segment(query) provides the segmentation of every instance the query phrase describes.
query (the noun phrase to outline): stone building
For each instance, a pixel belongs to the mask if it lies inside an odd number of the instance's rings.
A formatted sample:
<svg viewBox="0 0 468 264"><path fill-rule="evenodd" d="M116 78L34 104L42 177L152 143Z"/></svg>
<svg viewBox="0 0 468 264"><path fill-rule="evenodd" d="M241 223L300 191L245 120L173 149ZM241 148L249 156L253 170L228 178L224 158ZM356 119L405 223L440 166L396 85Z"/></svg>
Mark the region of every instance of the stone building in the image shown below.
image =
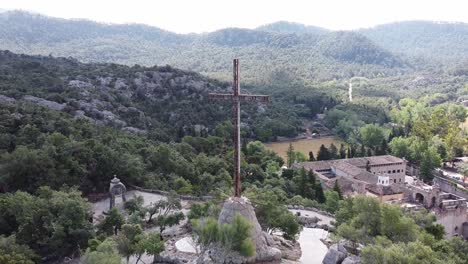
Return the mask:
<svg viewBox="0 0 468 264"><path fill-rule="evenodd" d="M465 198L466 192L453 189L453 185L439 177L435 178L433 185L429 185L413 177L405 176L417 174L417 168L411 166L409 171L405 160L390 155L369 157L323 161L295 163L292 168L303 168L314 171L324 186L331 189L336 181L344 195L351 196L359 194L375 197L381 202L398 203L410 210L417 210L424 207L432 211L436 215L437 223L444 225L447 238L458 236L468 239L468 210L467 199Z"/></svg>
<svg viewBox="0 0 468 264"><path fill-rule="evenodd" d="M406 164L405 160L389 155L378 156L355 158L334 160L297 163L293 164L293 168L304 168L309 171L311 170L315 172L325 186L330 187L337 181L344 194L350 195L357 194L366 194L370 192L376 195L381 196L393 195L403 193L398 189L405 184L405 180ZM379 186L387 186L385 187L377 187Z"/></svg>

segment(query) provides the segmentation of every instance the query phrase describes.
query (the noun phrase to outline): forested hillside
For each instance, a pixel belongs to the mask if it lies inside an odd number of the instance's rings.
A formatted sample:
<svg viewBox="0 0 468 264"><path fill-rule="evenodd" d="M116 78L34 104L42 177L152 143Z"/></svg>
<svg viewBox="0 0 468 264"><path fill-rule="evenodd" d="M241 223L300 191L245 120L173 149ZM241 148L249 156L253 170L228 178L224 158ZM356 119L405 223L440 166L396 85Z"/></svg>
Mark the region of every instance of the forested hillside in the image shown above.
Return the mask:
<svg viewBox="0 0 468 264"><path fill-rule="evenodd" d="M468 25L460 23L456 24L412 21L383 25L367 29L339 32L295 23L279 22L262 26L253 30L230 28L203 34L177 34L149 26L136 24L117 25L97 23L85 20L65 20L17 11L0 13L0 48L18 53L62 56L66 57L71 56L85 62L111 62L129 65L138 64L148 66L168 64L172 66L223 79L229 78L231 58L238 57L243 61L243 78L251 83L262 84L269 82L269 77L284 70L299 79L314 80L327 80L362 76L370 78L396 76L422 70L439 71L451 67L455 64L464 65L468 56Z"/></svg>
<svg viewBox="0 0 468 264"><path fill-rule="evenodd" d="M430 60L435 60L446 64L454 61L464 63L468 61L468 24L462 23L439 23L424 21L410 21L406 22L402 22L382 25L367 29L357 31L366 36L382 47L394 53L415 57L425 57Z"/></svg>
<svg viewBox="0 0 468 264"><path fill-rule="evenodd" d="M214 77L229 78L231 58L237 57L243 61L243 78L252 82L261 83L271 75L278 71L287 71L301 79L318 79L322 80L347 77L358 75L369 77L393 75L411 70L403 59L390 53L358 33L324 32L306 27L308 34L290 33L286 30L276 30L280 25L264 27L265 31L230 28L204 34L180 35L144 25L110 25L81 20L69 20L53 18L15 11L0 14L0 48L19 53L61 56L71 56L81 61L94 62L112 62L130 65L137 64L149 66L168 64L175 67L191 70Z"/></svg>

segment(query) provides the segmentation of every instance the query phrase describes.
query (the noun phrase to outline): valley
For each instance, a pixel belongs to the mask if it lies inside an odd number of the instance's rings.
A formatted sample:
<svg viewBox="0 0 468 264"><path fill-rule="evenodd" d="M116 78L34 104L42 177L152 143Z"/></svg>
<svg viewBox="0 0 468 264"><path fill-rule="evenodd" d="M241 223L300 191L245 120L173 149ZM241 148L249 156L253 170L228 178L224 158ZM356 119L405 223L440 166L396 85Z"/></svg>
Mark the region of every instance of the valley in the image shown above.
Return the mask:
<svg viewBox="0 0 468 264"><path fill-rule="evenodd" d="M100 23L83 19L64 19L29 12L0 9L0 264L91 264L152 263L156 264L283 263L365 264L398 262L404 264L442 263L465 264L468 260L468 213L467 209L468 145L468 24L426 21L403 21L352 30L334 30L283 21L267 24L250 29L230 27L204 33L179 34L148 25ZM239 59L240 88L243 94L269 96L267 104L242 102L234 124L232 102L214 102L212 93L233 94L232 59ZM443 176L441 168L457 174L457 179ZM236 96L226 95L227 99L238 100Z"/></svg>

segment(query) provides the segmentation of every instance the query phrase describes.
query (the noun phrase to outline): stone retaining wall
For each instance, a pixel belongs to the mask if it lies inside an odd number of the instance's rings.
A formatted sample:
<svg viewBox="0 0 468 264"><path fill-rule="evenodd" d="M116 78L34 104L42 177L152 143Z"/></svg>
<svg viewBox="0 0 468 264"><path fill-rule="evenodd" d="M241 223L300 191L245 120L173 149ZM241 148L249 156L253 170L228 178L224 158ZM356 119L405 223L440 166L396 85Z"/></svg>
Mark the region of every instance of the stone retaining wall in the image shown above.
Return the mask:
<svg viewBox="0 0 468 264"><path fill-rule="evenodd" d="M435 177L434 180L439 185L441 190L444 192L451 193L464 198L467 199L468 199L468 191L458 188L455 184L448 180L440 177Z"/></svg>
<svg viewBox="0 0 468 264"><path fill-rule="evenodd" d="M302 210L311 211L327 216L334 218L336 216L328 212L324 211L321 210L313 207L305 207L301 205L287 205L288 210L289 209L293 209Z"/></svg>
<svg viewBox="0 0 468 264"><path fill-rule="evenodd" d="M203 202L206 201L213 199L213 197L211 196L199 196L181 195L177 194L176 196L182 200L199 201ZM136 186L132 185L130 185L131 188L136 190L149 193L153 193L162 195L167 196L171 193L170 192L154 189L149 189Z"/></svg>

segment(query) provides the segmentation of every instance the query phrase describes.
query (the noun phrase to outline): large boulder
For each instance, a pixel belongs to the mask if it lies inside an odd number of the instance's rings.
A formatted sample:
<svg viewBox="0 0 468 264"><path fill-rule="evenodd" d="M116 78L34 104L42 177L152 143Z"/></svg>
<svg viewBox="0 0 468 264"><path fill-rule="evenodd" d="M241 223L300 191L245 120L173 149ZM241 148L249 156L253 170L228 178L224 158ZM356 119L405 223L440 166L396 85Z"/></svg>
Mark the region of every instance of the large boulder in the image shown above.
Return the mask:
<svg viewBox="0 0 468 264"><path fill-rule="evenodd" d="M274 247L269 246L267 240L270 240L269 235L263 232L259 223L256 217L254 209L249 200L244 197L232 197L227 199L224 204L218 219L218 224L224 224L232 222L236 214L240 214L252 224L251 234L251 238L256 247L256 254L252 257L246 257L242 256L237 252L227 252L225 249L215 248L210 249L210 258L216 263L222 263L243 264L261 262L276 263L280 263L282 254L280 250Z"/></svg>
<svg viewBox="0 0 468 264"><path fill-rule="evenodd" d="M340 264L344 261L348 254L343 244L339 243L337 244L333 244L329 249L322 262L322 264Z"/></svg>
<svg viewBox="0 0 468 264"><path fill-rule="evenodd" d="M302 255L301 247L298 241L290 241L276 235L271 236L267 234L266 233L264 234L268 235L267 240L268 245L277 248L281 251L283 260L285 260L283 259L295 261L299 260Z"/></svg>
<svg viewBox="0 0 468 264"><path fill-rule="evenodd" d="M341 263L344 264L360 264L361 262L360 257L353 255L351 255L344 259L345 260Z"/></svg>

